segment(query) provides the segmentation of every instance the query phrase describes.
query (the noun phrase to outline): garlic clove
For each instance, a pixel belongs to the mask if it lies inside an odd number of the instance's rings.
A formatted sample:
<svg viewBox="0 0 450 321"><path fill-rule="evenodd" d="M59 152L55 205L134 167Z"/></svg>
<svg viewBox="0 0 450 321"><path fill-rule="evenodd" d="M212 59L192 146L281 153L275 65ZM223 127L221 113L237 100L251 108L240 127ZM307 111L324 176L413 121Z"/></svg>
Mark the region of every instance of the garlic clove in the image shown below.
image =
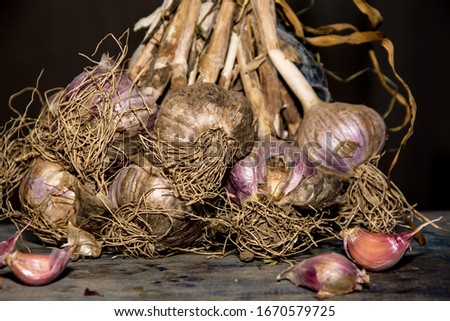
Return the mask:
<svg viewBox="0 0 450 321"><path fill-rule="evenodd" d="M300 286L309 288L317 292L316 297L320 299L328 298L345 294L355 291L361 291L364 284L369 284L370 279L363 268L361 271L357 266L344 256L336 253L325 253L309 258L297 263L281 273L277 276L277 280L287 279L292 282L295 286Z"/></svg>
<svg viewBox="0 0 450 321"><path fill-rule="evenodd" d="M96 258L101 255L102 251L103 242L97 240L93 234L87 231L75 226L70 222L68 224L68 229L67 243L74 248L72 256L72 260L76 260L80 258L89 257Z"/></svg>
<svg viewBox="0 0 450 321"><path fill-rule="evenodd" d="M395 265L403 256L409 246L409 242L405 241L401 238L390 235L370 232L360 228L356 227L345 232L344 247L347 254L352 260L360 266L372 271L380 271L385 270Z"/></svg>
<svg viewBox="0 0 450 321"><path fill-rule="evenodd" d="M5 241L0 242L0 268L1 268L7 265L6 263L6 259L9 254L13 252L16 244L17 240L23 232L30 224L32 222L30 222L19 231L15 233L15 234Z"/></svg>
<svg viewBox="0 0 450 321"><path fill-rule="evenodd" d="M380 271L388 269L397 264L404 255L410 244L414 236L424 227L440 219L438 218L424 223L415 229L409 232L405 232L397 234L387 234L368 231L359 227L349 229L343 232L344 236L344 247L348 257L361 267L373 271Z"/></svg>
<svg viewBox="0 0 450 321"><path fill-rule="evenodd" d="M49 283L56 279L64 270L70 260L73 251L73 247L69 246L64 249L53 249L50 254L38 254L24 253L17 251L7 256L6 262L15 276L24 283L30 285L44 285Z"/></svg>

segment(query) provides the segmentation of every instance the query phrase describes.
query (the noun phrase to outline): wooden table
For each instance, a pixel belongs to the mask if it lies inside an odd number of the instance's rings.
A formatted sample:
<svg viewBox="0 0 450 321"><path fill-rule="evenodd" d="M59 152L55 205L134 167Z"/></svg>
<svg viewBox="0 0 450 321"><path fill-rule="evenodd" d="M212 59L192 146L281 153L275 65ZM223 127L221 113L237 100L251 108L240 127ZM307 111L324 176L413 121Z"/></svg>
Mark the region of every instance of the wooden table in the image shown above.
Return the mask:
<svg viewBox="0 0 450 321"><path fill-rule="evenodd" d="M188 254L181 254L159 259L147 259L115 258L105 255L97 259L89 259L71 262L63 276L51 284L40 287L32 287L21 284L6 267L0 270L0 300L120 300L153 300L199 300L208 301L217 300L300 301L315 300L314 293L306 289L294 287L289 281L277 281L275 276L290 265L286 263L270 265L258 260L248 263L240 262L236 254L221 258L209 258L204 255ZM371 286L361 291L334 298L332 300L369 300L374 301L397 300L450 300L450 254L449 233L437 230L429 226L424 231L427 242L423 247L414 242L412 248L394 269L384 272L369 272L371 279ZM318 248L314 248L308 255L329 251L342 252L342 248L340 243L323 244ZM430 219L442 216L441 226L450 226L450 211L424 212ZM0 240L4 240L16 231L15 227L3 221L0 225ZM24 240L31 250L42 246L29 241L31 236L25 233ZM306 254L296 258L300 261Z"/></svg>

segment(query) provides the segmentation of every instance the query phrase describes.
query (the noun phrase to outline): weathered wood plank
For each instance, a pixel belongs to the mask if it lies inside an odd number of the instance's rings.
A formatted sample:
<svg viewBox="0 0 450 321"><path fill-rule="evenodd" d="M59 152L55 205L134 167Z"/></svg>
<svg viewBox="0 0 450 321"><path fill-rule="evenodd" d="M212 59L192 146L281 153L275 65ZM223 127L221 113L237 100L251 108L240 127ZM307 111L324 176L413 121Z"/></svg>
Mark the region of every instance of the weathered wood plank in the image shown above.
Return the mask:
<svg viewBox="0 0 450 321"><path fill-rule="evenodd" d="M285 301L298 300L305 301L314 299L314 293L306 289L295 287L287 281L276 281L276 275L287 267L287 263L272 265L264 264L261 260L243 264L235 255L212 259L203 255L183 254L160 259L145 259L115 258L105 255L98 259L71 262L65 274L53 283L42 287L33 287L22 285L7 268L0 269L0 300L208 300L281 300ZM395 268L385 272L369 272L371 279L371 286L362 291L334 298L338 300L450 300L450 249L448 233L427 227L424 232L427 242L423 247L414 242L412 248ZM312 250L312 255L327 251L341 252L342 248L340 243L329 243ZM13 225L2 223L0 227L0 241L16 231ZM430 219L443 215L448 226L450 219L450 211L425 213ZM99 295L85 295L85 290L96 291ZM27 243L35 250L39 247L36 243Z"/></svg>

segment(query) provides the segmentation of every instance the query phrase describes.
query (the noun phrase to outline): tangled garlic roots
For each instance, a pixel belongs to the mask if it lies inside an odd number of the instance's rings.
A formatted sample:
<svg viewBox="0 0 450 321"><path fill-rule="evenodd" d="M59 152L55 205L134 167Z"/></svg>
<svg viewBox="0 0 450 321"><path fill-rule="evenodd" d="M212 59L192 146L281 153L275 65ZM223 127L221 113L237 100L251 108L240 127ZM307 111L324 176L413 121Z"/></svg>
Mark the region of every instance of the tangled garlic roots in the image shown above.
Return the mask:
<svg viewBox="0 0 450 321"><path fill-rule="evenodd" d="M230 212L223 214L221 218L224 220L224 225L229 227L229 237L240 252L249 252L253 254L255 258L260 258L267 259L288 257L305 251L317 243L334 236L333 227L333 219L329 217L327 212L320 213L316 212L303 215L295 209L291 207L281 207L267 200L256 201L252 200L242 202L241 207L232 206Z"/></svg>
<svg viewBox="0 0 450 321"><path fill-rule="evenodd" d="M337 223L343 228L354 225L358 225L372 231L387 233L393 232L395 227L402 221L403 211L407 211L413 214L415 210L407 201L397 186L390 182L384 173L372 162L368 162L358 167L350 181L343 204L338 210L338 218Z"/></svg>
<svg viewBox="0 0 450 321"><path fill-rule="evenodd" d="M189 248L201 234L203 226L202 218L192 213L180 210L172 209L168 210L149 208L143 203L135 204L131 203L123 206L113 212L111 217L101 231L101 235L106 251L110 250L116 253L122 253L128 256L137 257L142 256L152 258L163 256L174 252L181 251L185 248Z"/></svg>
<svg viewBox="0 0 450 321"><path fill-rule="evenodd" d="M156 139L143 139L147 157L157 164L161 166L164 174L174 186L175 189L182 199L190 203L201 202L206 199L211 199L218 196L227 167L227 159L230 158L230 150L231 140L219 129L209 129L201 134L194 142L181 145L176 145Z"/></svg>

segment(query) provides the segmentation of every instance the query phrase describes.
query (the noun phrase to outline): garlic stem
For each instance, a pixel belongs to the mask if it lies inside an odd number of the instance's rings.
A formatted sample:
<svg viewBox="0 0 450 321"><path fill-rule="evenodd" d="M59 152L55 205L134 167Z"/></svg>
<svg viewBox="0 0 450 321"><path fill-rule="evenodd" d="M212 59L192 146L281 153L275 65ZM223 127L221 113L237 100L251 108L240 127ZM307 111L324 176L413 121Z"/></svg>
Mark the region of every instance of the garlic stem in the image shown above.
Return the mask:
<svg viewBox="0 0 450 321"><path fill-rule="evenodd" d="M208 82L215 83L223 66L227 52L227 47L230 37L230 33L233 23L233 14L235 7L235 2L230 0L224 0L221 4L212 36L209 44L201 58L199 64L199 72L203 81Z"/></svg>
<svg viewBox="0 0 450 321"><path fill-rule="evenodd" d="M321 102L314 90L303 75L293 63L287 59L280 48L276 26L275 5L273 1L263 0L252 0L253 9L254 9L258 23L260 35L264 35L264 42L271 60L280 74L300 101L304 109L308 110L314 105Z"/></svg>
<svg viewBox="0 0 450 321"><path fill-rule="evenodd" d="M222 70L221 75L219 82L219 85L225 89L229 89L231 86L232 77L232 73L234 68L238 49L239 45L240 37L237 33L233 31L230 38L230 42L228 47L228 51L224 66Z"/></svg>
<svg viewBox="0 0 450 321"><path fill-rule="evenodd" d="M176 49L174 57L171 63L172 71L171 86L171 90L177 90L187 85L187 80L188 58L191 48L192 40L194 36L195 30L196 25L200 11L201 5L201 0L192 0L188 3L190 4L188 17L186 19L182 33Z"/></svg>
<svg viewBox="0 0 450 321"><path fill-rule="evenodd" d="M309 110L313 106L321 102L319 98L311 86L303 75L299 70L293 63L286 59L283 53L280 49L271 49L268 53L271 60L276 67L278 71L282 76L291 89L300 101L304 110Z"/></svg>
<svg viewBox="0 0 450 321"><path fill-rule="evenodd" d="M251 63L252 57L250 46L250 42L245 24L244 23L241 32L237 56L237 60L240 67L240 74L246 96L251 103L253 114L257 119L257 125L258 127L257 131L259 140L263 140L271 135L270 116L265 99L263 95L258 75L255 70L248 70L248 65Z"/></svg>
<svg viewBox="0 0 450 321"><path fill-rule="evenodd" d="M157 52L153 55L155 56L152 61L152 65L148 71L141 76L140 83L142 87L147 87L146 91L153 96L156 101L163 93L172 76L172 63L182 35L183 33L190 14L189 10L191 10L190 1L181 1L164 34Z"/></svg>

